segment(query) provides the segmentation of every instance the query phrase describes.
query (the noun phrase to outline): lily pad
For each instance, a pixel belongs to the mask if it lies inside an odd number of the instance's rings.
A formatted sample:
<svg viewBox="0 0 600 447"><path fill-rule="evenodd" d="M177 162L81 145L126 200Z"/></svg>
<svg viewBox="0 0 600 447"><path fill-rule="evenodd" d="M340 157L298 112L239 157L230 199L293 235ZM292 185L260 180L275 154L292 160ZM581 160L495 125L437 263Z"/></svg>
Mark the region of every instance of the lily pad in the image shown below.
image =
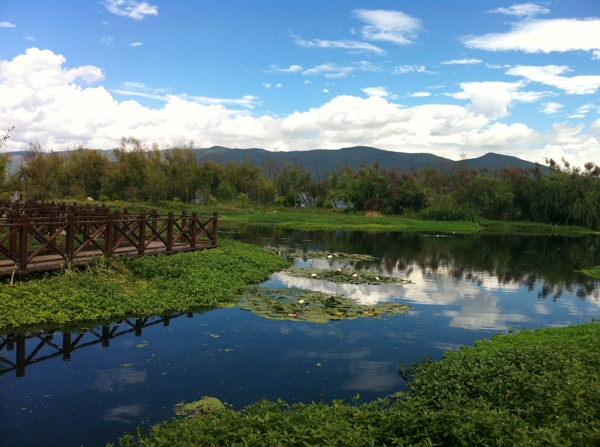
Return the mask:
<svg viewBox="0 0 600 447"><path fill-rule="evenodd" d="M363 317L377 318L381 317L407 313L411 306L397 303L384 303L373 305L362 305L350 298L313 291L309 291L295 288L285 289L258 287L254 287L243 296L239 306L242 310L250 311L265 318L319 323Z"/></svg>
<svg viewBox="0 0 600 447"><path fill-rule="evenodd" d="M370 272L359 272L354 270L344 269L338 269L332 270L307 267L307 268L290 269L286 272L292 276L305 278L320 279L338 283L349 284L369 284L373 285L386 284L408 284L412 281L394 277L384 276Z"/></svg>
<svg viewBox="0 0 600 447"><path fill-rule="evenodd" d="M277 246L275 247L268 247L268 249L281 255L283 254L289 257L300 258L322 259L326 259L334 261L370 261L378 259L370 255L362 254L348 254L341 252L315 251L306 251L296 250L290 247Z"/></svg>

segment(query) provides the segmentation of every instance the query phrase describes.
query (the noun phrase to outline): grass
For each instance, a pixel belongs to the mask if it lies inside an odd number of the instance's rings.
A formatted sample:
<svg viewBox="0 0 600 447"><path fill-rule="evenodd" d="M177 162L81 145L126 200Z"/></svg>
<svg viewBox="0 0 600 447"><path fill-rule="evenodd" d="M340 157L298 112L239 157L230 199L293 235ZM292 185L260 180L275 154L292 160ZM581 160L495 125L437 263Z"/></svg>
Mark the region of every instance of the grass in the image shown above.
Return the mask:
<svg viewBox="0 0 600 447"><path fill-rule="evenodd" d="M40 279L0 286L0 331L24 330L34 328L55 327L59 325L84 325L89 322L108 321L126 317L157 315L186 311L238 300L240 292L249 284L256 284L267 279L271 273L287 267L288 263L276 255L258 247L229 240L222 240L216 249L177 254L169 256L164 255L144 257L132 260L119 260L100 258L97 263L84 270L69 270Z"/></svg>
<svg viewBox="0 0 600 447"><path fill-rule="evenodd" d="M172 445L241 446L283 445L290 446L369 446L374 445L421 446L500 446L597 445L600 441L600 381L596 373L600 367L600 324L590 324L513 333L478 342L475 346L447 353L440 362L424 362L415 371L408 391L368 403L335 401L331 404L319 403L289 405L281 401L274 402L262 401L251 405L240 411L225 408L190 418L176 418L153 427L150 432L125 436L120 441L120 446L168 446Z"/></svg>
<svg viewBox="0 0 600 447"><path fill-rule="evenodd" d="M496 234L557 235L582 235L594 233L590 230L582 227L561 226L519 221L493 221L485 220L477 222L467 221L444 221L426 220L408 216L388 216L377 213L368 213L337 209L326 209L310 207L303 210L293 208L268 206L244 208L220 204L208 207L178 202L162 202L158 205L139 203L115 202L109 204L111 208L120 209L127 206L132 213L144 208L148 210L157 208L160 213L179 212L185 208L189 213L195 211L202 215L212 215L214 211L218 211L220 223L247 223L303 230L344 230L418 232L459 233L470 234L479 232Z"/></svg>

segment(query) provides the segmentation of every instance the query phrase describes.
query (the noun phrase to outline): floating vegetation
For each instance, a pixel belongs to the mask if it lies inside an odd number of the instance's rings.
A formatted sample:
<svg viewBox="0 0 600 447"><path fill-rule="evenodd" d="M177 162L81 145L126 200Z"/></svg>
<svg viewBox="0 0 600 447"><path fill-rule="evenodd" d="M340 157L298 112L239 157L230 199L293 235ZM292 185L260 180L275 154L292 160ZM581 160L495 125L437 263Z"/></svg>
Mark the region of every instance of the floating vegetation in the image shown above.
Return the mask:
<svg viewBox="0 0 600 447"><path fill-rule="evenodd" d="M373 285L386 284L408 284L412 281L395 277L383 276L369 272L358 272L354 270L345 270L341 269L331 270L307 267L305 268L290 269L285 271L292 276L306 278L320 279L338 283L351 284L369 284Z"/></svg>
<svg viewBox="0 0 600 447"><path fill-rule="evenodd" d="M291 247L283 246L276 246L274 247L268 247L269 250L279 254L283 254L289 257L300 258L323 259L342 261L372 261L378 259L370 255L362 254L348 254L341 252L313 251L304 251L296 250Z"/></svg>
<svg viewBox="0 0 600 447"><path fill-rule="evenodd" d="M384 303L373 305L361 305L352 299L320 292L310 291L294 288L287 289L254 287L242 297L239 307L260 316L271 319L288 320L295 320L316 323L326 323L330 321L353 319L360 317L367 317L376 318L407 313L411 306L397 303Z"/></svg>

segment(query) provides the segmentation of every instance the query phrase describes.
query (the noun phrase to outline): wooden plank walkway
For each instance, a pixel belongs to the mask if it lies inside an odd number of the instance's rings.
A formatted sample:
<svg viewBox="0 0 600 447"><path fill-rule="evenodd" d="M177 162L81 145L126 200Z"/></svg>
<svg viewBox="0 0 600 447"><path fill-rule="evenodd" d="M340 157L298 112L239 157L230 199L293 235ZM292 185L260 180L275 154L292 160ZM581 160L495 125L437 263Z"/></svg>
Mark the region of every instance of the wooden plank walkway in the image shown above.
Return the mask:
<svg viewBox="0 0 600 447"><path fill-rule="evenodd" d="M0 222L0 276L61 269L64 265L83 266L100 256L119 257L136 257L164 253L169 254L217 247L218 213L211 216L198 216L196 212L188 215L186 211L177 216L172 213L162 217L154 210L149 214L143 210L136 215L118 211L111 212L103 207L73 207L69 209L42 207L37 204L30 204L23 209L5 211L5 220Z"/></svg>

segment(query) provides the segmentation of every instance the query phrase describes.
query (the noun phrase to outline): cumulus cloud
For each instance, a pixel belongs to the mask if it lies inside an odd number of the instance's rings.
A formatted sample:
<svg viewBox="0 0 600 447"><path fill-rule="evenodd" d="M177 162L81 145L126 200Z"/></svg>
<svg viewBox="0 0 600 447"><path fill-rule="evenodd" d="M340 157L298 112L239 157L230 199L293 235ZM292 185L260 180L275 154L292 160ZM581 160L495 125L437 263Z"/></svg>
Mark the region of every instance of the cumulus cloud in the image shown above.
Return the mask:
<svg viewBox="0 0 600 447"><path fill-rule="evenodd" d="M517 66L508 70L507 74L515 76L521 76L530 81L536 82L555 87L569 94L592 94L597 92L600 87L600 75L583 75L570 77L562 76L561 75L570 71L569 66L563 66L549 65L547 66Z"/></svg>
<svg viewBox="0 0 600 447"><path fill-rule="evenodd" d="M522 83L464 83L455 97L471 100L468 105L433 104L405 107L390 102L387 87L373 87L364 90L368 97L343 95L334 97L317 107L280 116L256 115L252 113L260 103L260 98L250 95L234 98L213 98L195 94L174 94L167 89L153 89L140 82L127 82L117 91L108 91L99 83L104 77L101 69L91 66L68 67L64 57L51 51L32 48L11 60L0 60L0 121L15 127L8 150L26 150L30 141L38 141L44 149L64 150L81 145L88 147L107 149L117 146L121 137L133 136L144 142L156 142L161 148L193 139L199 148L220 145L230 147L260 147L270 150L305 150L319 148L336 149L349 146L364 145L405 152L427 152L444 156L466 152L469 157L481 155L491 148L514 148L516 156L541 163L550 149L575 156L580 152L584 158L594 153L600 154L600 122L596 122L587 132L583 127L558 127L543 136L521 123L505 124L494 120L506 114L513 102L532 101L537 96L521 90ZM134 99L143 97L158 100L158 106L148 108Z"/></svg>
<svg viewBox="0 0 600 447"><path fill-rule="evenodd" d="M591 18L587 19L558 19L523 21L518 23L507 33L492 33L479 36L473 36L462 38L463 42L467 47L491 51L522 51L528 53L542 53L576 51L588 51L596 53L600 50L600 18Z"/></svg>
<svg viewBox="0 0 600 447"><path fill-rule="evenodd" d="M158 7L145 2L140 2L132 0L108 0L103 3L108 11L116 15L130 18L136 20L142 20L147 16L158 16Z"/></svg>
<svg viewBox="0 0 600 447"><path fill-rule="evenodd" d="M300 46L307 48L341 49L350 50L356 52L370 52L381 55L385 53L385 51L379 47L368 43L350 40L340 40L336 41L328 40L316 39L308 41L297 37L295 43Z"/></svg>
<svg viewBox="0 0 600 447"><path fill-rule="evenodd" d="M407 45L413 43L422 27L421 21L409 15L399 11L383 10L374 10L358 9L353 11L353 15L360 20L368 24L361 29L364 38L368 40L385 41L400 45Z"/></svg>
<svg viewBox="0 0 600 447"><path fill-rule="evenodd" d="M14 28L17 26L10 22L2 21L4 22L0 22L0 28Z"/></svg>
<svg viewBox="0 0 600 447"><path fill-rule="evenodd" d="M511 6L507 8L503 7L498 8L487 12L492 13L498 13L508 15L518 16L523 17L528 17L537 15L542 14L546 14L550 13L550 9L531 3L524 3Z"/></svg>
<svg viewBox="0 0 600 447"><path fill-rule="evenodd" d="M490 119L497 119L505 117L509 115L509 109L516 102L533 102L544 96L544 92L527 92L521 91L523 84L519 82L510 83L508 82L489 82L465 82L460 84L462 91L449 95L457 99L468 99L472 103L466 107L477 114L481 114Z"/></svg>

